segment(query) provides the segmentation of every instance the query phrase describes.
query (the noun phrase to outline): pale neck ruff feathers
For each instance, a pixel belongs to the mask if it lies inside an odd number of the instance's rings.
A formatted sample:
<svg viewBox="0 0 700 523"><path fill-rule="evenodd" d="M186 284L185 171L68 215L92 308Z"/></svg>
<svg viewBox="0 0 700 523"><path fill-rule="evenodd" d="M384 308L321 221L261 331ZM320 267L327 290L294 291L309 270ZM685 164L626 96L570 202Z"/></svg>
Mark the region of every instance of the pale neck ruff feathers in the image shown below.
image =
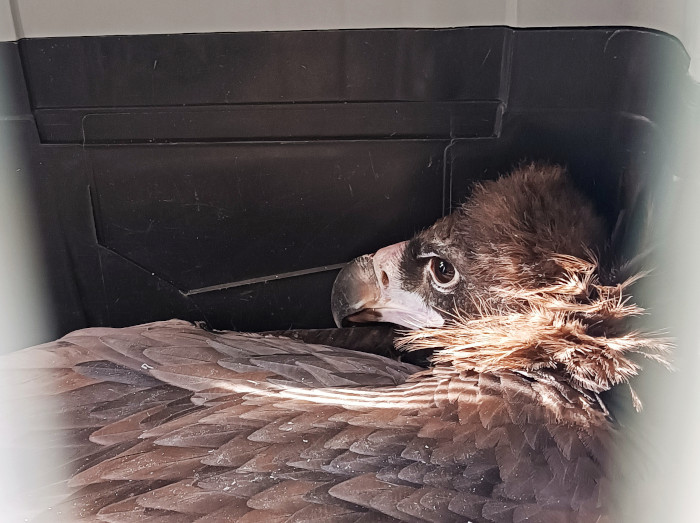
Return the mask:
<svg viewBox="0 0 700 523"><path fill-rule="evenodd" d="M473 370L479 372L519 371L528 372L545 370L556 373L581 392L600 393L619 383L629 383L629 379L638 374L641 366L630 358L635 353L670 367L669 359L672 342L658 334L630 329L629 320L645 311L631 301L625 290L645 274L639 274L617 285L602 285L598 277L598 262L592 254L588 261L576 257L552 254L550 258L562 268L562 277L551 285L531 289L501 284L490 289L491 294L500 298L497 306L483 300L476 304L479 314L470 316L457 314L442 328L429 328L406 332L397 342L397 346L405 350L436 349L432 359L436 365L448 365L459 371ZM637 410L642 406L633 390L633 400Z"/></svg>

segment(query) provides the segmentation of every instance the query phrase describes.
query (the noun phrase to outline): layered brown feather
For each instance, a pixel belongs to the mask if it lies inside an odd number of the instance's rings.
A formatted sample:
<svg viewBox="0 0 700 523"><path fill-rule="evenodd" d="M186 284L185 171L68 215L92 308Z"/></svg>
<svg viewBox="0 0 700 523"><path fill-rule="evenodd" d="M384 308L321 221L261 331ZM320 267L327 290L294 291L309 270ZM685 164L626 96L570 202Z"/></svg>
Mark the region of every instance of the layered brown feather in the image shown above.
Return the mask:
<svg viewBox="0 0 700 523"><path fill-rule="evenodd" d="M595 402L577 401L578 393L565 383L536 381L507 370L485 373L440 367L428 372L377 356L276 338L232 333L209 333L185 322L171 321L127 328L78 331L57 342L18 353L5 360L4 378L43 375L44 393L52 396L60 414L61 428L36 423L36 431L52 431L60 447L67 449L65 469L71 476L64 499L54 502L39 520L132 522L153 521L332 521L344 522L383 521L598 521L605 510L606 463L611 429L604 413ZM362 384L368 374L387 384L370 388ZM60 388L66 377L56 371L80 377L73 386ZM343 387L325 387L329 375L346 381ZM180 350L184 343L190 349L184 363Z"/></svg>

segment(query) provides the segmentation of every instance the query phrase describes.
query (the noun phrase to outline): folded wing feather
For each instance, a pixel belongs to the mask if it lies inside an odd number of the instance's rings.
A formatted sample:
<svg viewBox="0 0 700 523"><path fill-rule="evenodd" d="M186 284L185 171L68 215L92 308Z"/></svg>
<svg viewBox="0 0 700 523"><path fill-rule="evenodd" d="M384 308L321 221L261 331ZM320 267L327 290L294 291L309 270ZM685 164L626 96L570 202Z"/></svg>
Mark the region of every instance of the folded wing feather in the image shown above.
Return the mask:
<svg viewBox="0 0 700 523"><path fill-rule="evenodd" d="M611 431L603 413L592 404L569 401L567 384L538 382L510 371L489 374L438 368L415 376L421 369L374 355L303 343L286 338L230 333L210 333L183 321L168 321L120 329L93 328L73 333L58 341L13 354L4 361L5 373L24 383L24 393L51 395L58 402L61 424L58 428L36 424L36 430L53 432L56 445L64 448L65 470L70 475L68 495L43 516L46 521L172 522L243 521L323 521L346 522L379 521L597 521L603 509L606 478L604 450ZM41 420L41 411L27 414Z"/></svg>

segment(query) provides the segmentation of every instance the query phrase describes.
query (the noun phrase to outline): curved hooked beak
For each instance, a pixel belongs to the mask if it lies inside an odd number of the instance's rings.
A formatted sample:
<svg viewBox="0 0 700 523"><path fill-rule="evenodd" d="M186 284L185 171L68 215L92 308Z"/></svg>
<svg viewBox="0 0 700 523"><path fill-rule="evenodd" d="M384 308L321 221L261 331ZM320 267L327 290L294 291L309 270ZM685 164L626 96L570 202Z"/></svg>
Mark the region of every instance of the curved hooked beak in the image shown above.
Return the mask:
<svg viewBox="0 0 700 523"><path fill-rule="evenodd" d="M338 327L345 326L350 323L377 322L388 322L413 329L424 327L438 327L444 325L444 319L418 295L402 288L401 280L400 262L408 242L402 242L381 249L375 253L358 257L343 268L335 280L331 298L331 306L334 320Z"/></svg>

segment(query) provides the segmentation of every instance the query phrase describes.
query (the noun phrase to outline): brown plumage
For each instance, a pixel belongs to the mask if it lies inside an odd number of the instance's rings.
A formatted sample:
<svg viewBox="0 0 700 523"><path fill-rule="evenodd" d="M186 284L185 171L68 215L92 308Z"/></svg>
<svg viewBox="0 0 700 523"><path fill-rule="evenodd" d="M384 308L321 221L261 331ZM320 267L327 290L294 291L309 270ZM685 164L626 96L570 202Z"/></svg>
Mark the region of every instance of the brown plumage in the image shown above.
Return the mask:
<svg viewBox="0 0 700 523"><path fill-rule="evenodd" d="M374 355L269 336L228 332L212 333L178 320L118 329L96 328L74 332L55 342L13 354L3 362L9 376L24 384L23 394L51 396L58 405L59 428L44 423L44 411L28 412L38 431L51 431L62 450L68 479L65 495L41 516L50 521L169 522L300 522L449 521L530 522L605 521L609 505L611 439L615 430L597 393L629 379L640 367L628 357L635 352L665 362L667 342L630 329L626 320L642 311L625 295L631 281L601 284L597 262L590 253L602 236L603 226L557 167L525 166L510 177L483 185L459 212L423 232L391 257L361 260L388 298L375 289L372 300L358 301L345 271L334 294L343 318L372 319L390 307L394 296L410 314L407 323L418 327L399 342L404 348L435 348L434 367L423 369Z"/></svg>

